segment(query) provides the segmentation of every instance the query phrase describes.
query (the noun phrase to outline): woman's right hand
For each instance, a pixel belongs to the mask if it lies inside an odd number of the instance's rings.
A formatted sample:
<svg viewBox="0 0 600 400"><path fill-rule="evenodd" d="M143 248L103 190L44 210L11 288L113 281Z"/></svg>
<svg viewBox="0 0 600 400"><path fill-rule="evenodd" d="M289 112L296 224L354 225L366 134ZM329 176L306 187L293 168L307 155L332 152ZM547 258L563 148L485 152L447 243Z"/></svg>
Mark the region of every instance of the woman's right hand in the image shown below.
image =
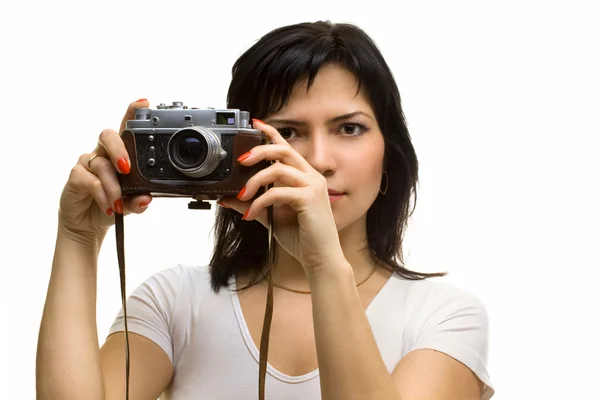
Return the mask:
<svg viewBox="0 0 600 400"><path fill-rule="evenodd" d="M141 99L130 104L122 120L119 133L110 129L106 129L100 134L97 146L91 153L82 154L77 163L72 169L68 180L61 195L59 213L59 229L68 234L86 240L94 240L102 239L110 226L114 223L114 212L124 214L144 212L152 198L150 194L137 195L123 200L117 176L117 173L129 174L131 161L120 135L125 130L127 120L135 119L135 109L149 107L147 99Z"/></svg>

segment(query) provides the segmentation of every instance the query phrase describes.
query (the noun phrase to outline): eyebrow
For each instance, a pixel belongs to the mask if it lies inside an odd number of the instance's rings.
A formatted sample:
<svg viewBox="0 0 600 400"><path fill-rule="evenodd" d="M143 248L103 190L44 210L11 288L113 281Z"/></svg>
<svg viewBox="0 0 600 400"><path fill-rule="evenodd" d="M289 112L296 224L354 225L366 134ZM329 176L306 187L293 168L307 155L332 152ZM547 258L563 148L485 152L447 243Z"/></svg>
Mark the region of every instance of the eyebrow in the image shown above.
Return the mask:
<svg viewBox="0 0 600 400"><path fill-rule="evenodd" d="M362 111L358 111L350 113L331 118L327 122L327 124L331 124L337 122L351 118L358 115L363 115L373 120L373 117L366 113ZM300 126L306 126L307 124L306 122L290 119L268 119L267 123L271 125L274 123L291 125Z"/></svg>

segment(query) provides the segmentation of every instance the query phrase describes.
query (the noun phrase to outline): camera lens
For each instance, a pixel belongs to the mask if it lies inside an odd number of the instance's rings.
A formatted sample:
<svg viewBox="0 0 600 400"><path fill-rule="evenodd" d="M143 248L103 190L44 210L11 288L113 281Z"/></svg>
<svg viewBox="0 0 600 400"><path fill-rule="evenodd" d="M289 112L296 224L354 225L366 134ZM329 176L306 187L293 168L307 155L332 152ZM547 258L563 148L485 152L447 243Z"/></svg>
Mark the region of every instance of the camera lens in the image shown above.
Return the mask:
<svg viewBox="0 0 600 400"><path fill-rule="evenodd" d="M168 157L173 167L189 177L194 178L201 178L208 175L214 171L227 154L220 146L220 141L218 136L208 128L197 126L181 129L173 134L169 140L168 147Z"/></svg>
<svg viewBox="0 0 600 400"><path fill-rule="evenodd" d="M208 151L208 144L205 138L198 132L194 130L185 130L177 133L177 134L170 143L169 150L173 163L178 167L182 169L198 168L206 159Z"/></svg>

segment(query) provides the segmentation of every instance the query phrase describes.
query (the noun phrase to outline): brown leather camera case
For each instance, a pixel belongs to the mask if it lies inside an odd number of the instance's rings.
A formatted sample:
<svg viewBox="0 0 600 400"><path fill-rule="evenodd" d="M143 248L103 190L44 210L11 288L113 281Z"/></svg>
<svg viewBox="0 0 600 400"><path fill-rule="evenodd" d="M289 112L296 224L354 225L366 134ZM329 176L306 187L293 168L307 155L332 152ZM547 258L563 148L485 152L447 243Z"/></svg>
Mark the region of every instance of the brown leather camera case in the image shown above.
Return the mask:
<svg viewBox="0 0 600 400"><path fill-rule="evenodd" d="M232 164L229 173L225 179L217 183L209 185L183 185L168 181L158 182L151 182L141 175L137 162L134 136L131 131L125 130L121 135L131 160L131 169L128 175L118 174L123 195L150 193L155 197L190 197L198 199L212 200L227 196L236 196L245 185L248 179L260 170L267 167L267 161L260 162L250 167L243 166L235 160L244 153L250 151L253 147L267 143L266 135L241 132L235 135L233 142Z"/></svg>

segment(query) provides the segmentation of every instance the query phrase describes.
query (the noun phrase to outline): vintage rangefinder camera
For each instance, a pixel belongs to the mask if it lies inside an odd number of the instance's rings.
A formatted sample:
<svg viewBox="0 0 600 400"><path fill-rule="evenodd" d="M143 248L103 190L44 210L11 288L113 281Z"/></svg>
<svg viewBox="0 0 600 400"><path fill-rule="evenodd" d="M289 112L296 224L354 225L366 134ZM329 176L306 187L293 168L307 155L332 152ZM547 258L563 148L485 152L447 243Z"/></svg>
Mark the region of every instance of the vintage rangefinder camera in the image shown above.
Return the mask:
<svg viewBox="0 0 600 400"><path fill-rule="evenodd" d="M121 134L131 160L131 172L126 175L118 174L123 195L149 193L156 197L189 197L208 200L226 196L235 196L242 189L249 178L261 169L267 166L266 161L250 167L244 167L237 162L238 157L256 146L267 143L267 138L263 133L251 126L249 112L236 109L189 108L181 102L174 102L170 105L160 104L157 109L141 108L136 110L135 119L127 121L126 128Z"/></svg>

